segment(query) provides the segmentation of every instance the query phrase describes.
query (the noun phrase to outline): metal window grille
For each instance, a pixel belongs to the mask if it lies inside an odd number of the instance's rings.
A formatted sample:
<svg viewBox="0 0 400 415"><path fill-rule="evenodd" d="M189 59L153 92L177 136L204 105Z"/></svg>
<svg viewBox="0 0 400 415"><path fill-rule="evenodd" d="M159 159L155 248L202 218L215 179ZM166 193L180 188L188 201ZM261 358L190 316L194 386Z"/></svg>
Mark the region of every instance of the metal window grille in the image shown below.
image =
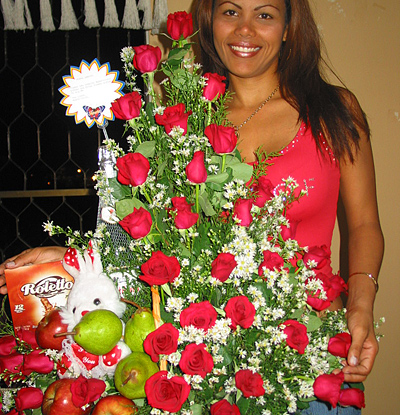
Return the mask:
<svg viewBox="0 0 400 415"><path fill-rule="evenodd" d="M59 239L50 238L42 229L42 223L50 219L55 224L84 232L96 226L98 201L93 188L94 184L92 177L97 168L97 149L103 139L101 131L95 127L88 129L84 123L76 125L74 119L65 115L65 107L59 103L62 97L58 90L63 84L62 77L69 74L70 66L79 66L83 59L90 63L96 57L101 64L109 62L112 70L121 70L122 66L119 55L122 47L129 45L139 45L145 43L145 32L141 30L107 29L88 29L83 26L83 0L71 1L81 29L74 31L43 32L39 27L39 1L28 1L35 29L23 31L4 31L4 21L0 21L0 140L0 261L31 247L64 243ZM111 122L107 129L109 136L118 140L123 135L123 126L118 122ZM54 22L59 23L61 2L52 2ZM104 1L95 0L100 20L104 14ZM116 2L120 19L123 12L121 2ZM119 78L123 80L123 72Z"/></svg>

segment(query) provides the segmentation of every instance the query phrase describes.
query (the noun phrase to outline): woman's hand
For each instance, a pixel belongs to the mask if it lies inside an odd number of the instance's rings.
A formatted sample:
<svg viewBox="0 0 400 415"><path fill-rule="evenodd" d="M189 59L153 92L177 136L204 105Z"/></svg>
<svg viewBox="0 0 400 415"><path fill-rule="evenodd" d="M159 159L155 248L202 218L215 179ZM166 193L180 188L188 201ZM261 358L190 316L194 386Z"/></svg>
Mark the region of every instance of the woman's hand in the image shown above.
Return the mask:
<svg viewBox="0 0 400 415"><path fill-rule="evenodd" d="M48 247L39 247L31 249L26 250L8 259L0 265L0 294L6 294L7 290L5 278L5 270L14 269L26 265L44 263L62 260L64 255L66 251L66 247L53 246Z"/></svg>
<svg viewBox="0 0 400 415"><path fill-rule="evenodd" d="M373 321L373 315L371 310L367 310L360 308L349 308L347 314L348 326L352 339L352 344L349 350L347 361L344 362L344 367L342 370L345 376L345 382L363 382L371 371L377 354L379 349L374 330Z"/></svg>

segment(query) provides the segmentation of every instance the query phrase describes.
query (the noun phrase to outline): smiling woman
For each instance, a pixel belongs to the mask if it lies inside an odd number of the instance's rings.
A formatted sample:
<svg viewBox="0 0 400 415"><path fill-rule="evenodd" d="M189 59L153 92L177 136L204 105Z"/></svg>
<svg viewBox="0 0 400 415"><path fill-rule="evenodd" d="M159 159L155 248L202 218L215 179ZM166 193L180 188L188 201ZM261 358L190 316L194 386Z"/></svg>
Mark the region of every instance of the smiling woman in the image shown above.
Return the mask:
<svg viewBox="0 0 400 415"><path fill-rule="evenodd" d="M228 104L229 120L236 128L241 155L250 163L256 160L255 152L260 149L266 153L276 152L281 156L273 159L266 175L273 185L283 177L294 177L308 195L289 210L291 236L307 247L324 247L329 255L339 193L345 206L349 232L349 295L347 305L348 328L352 338L352 344L342 370L346 382L362 382L370 372L378 349L373 326L373 305L376 291L374 282L379 272L383 253L383 238L380 226L376 200L374 168L367 120L354 95L344 87L332 86L323 76L319 33L307 0L199 0L197 7L197 19L204 72L215 72L227 78L227 85L233 97ZM321 402L314 402L304 415L338 413ZM321 270L320 277L333 274L329 260ZM343 414L359 413L355 408L340 409ZM341 300L337 298L331 308L342 308Z"/></svg>

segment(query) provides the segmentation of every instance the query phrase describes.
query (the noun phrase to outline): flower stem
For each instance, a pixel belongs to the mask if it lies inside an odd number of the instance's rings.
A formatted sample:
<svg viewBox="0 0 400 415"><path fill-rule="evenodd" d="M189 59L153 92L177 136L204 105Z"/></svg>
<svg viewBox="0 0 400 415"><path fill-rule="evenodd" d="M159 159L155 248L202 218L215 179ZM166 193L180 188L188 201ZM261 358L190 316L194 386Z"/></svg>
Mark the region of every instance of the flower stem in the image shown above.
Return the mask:
<svg viewBox="0 0 400 415"><path fill-rule="evenodd" d="M142 192L149 204L153 203L152 202L152 201L146 190L147 189L143 186L142 185L141 190Z"/></svg>
<svg viewBox="0 0 400 415"><path fill-rule="evenodd" d="M199 206L199 197L200 185L198 184L197 183L195 187L196 189L196 213L200 214L199 209L200 211Z"/></svg>
<svg viewBox="0 0 400 415"><path fill-rule="evenodd" d="M226 154L222 154L222 160L221 173L224 172L225 168L226 160Z"/></svg>

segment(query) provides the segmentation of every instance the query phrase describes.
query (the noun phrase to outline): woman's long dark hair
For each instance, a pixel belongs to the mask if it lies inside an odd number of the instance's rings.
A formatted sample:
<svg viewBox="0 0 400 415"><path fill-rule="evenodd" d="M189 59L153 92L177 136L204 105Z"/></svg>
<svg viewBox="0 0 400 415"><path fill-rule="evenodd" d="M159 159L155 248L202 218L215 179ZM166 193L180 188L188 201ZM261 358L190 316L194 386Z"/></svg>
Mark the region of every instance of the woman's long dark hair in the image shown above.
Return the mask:
<svg viewBox="0 0 400 415"><path fill-rule="evenodd" d="M347 155L354 162L354 150L359 147L360 136L358 130L363 131L369 139L370 132L367 120L354 95L345 88L332 85L326 81L321 67L323 63L328 68L321 56L321 42L318 30L309 5L308 0L285 0L286 10L287 37L282 47L278 70L280 81L281 96L286 100L299 112L299 119L305 122L310 127L320 149L320 136L327 137L337 159ZM213 12L215 0L197 0L195 19L200 30L199 34L202 62L205 72L215 72L228 78L228 74L215 49L213 39Z"/></svg>

